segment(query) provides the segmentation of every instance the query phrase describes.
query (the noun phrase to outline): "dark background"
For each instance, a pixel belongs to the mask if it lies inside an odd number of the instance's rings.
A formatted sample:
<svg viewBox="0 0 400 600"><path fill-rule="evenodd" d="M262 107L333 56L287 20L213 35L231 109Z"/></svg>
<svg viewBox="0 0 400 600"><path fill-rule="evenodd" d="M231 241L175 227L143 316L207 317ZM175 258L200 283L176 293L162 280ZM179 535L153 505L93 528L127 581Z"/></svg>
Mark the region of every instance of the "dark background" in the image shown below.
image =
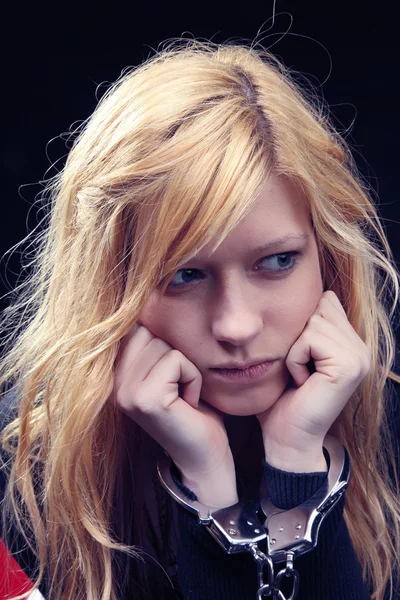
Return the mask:
<svg viewBox="0 0 400 600"><path fill-rule="evenodd" d="M39 182L61 168L68 149L59 134L67 132L71 125L88 117L106 88L98 84L115 80L123 68L137 64L150 55L164 40L182 35L222 42L234 38L253 40L262 27L265 47L269 48L294 70L304 74L322 93L329 104L334 122L352 148L357 163L363 175L379 196L378 205L396 260L400 262L400 202L398 196L399 93L398 82L400 54L397 26L396 3L348 2L268 0L235 4L229 2L170 4L155 2L144 4L71 5L57 3L52 6L15 4L4 13L4 46L2 57L2 140L1 149L2 191L0 296L11 289L19 272L20 249L10 255L6 252L36 226L42 215L34 203L42 188ZM7 301L3 298L0 304L2 309Z"/></svg>

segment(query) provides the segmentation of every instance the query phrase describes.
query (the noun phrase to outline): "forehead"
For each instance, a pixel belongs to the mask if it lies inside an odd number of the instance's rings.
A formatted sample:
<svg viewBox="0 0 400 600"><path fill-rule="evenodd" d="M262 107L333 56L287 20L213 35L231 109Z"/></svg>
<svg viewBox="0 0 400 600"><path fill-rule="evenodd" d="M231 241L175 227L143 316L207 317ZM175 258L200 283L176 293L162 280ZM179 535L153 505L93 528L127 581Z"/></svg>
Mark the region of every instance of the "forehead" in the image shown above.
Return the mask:
<svg viewBox="0 0 400 600"><path fill-rule="evenodd" d="M278 251L280 245L286 242L305 242L312 230L310 216L305 202L297 188L286 179L270 175L248 212L227 236L216 250L211 252L216 243L213 239L196 254L196 258L203 259L211 257L218 258L225 258L230 255L238 253L241 249L266 248L273 242L272 249L276 240L281 240L276 245Z"/></svg>

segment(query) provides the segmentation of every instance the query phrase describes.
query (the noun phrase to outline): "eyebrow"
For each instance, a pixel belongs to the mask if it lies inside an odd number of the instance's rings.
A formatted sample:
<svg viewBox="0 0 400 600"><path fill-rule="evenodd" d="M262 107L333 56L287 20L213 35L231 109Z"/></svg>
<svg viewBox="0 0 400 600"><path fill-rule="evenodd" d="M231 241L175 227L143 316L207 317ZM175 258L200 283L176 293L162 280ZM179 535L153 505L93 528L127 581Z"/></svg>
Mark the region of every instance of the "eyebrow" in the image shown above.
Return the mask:
<svg viewBox="0 0 400 600"><path fill-rule="evenodd" d="M289 234L283 235L267 243L257 247L253 250L256 253L268 251L272 248L275 248L284 244L291 241L305 241L310 238L310 234L305 232L298 234Z"/></svg>
<svg viewBox="0 0 400 600"><path fill-rule="evenodd" d="M310 233L303 232L298 234L292 233L286 234L278 237L264 244L251 249L248 254L254 255L268 253L272 248L277 250L281 246L291 241L293 242L307 241L310 237ZM186 260L184 264L191 262L194 264L197 262L203 262L204 259L200 258L196 254Z"/></svg>

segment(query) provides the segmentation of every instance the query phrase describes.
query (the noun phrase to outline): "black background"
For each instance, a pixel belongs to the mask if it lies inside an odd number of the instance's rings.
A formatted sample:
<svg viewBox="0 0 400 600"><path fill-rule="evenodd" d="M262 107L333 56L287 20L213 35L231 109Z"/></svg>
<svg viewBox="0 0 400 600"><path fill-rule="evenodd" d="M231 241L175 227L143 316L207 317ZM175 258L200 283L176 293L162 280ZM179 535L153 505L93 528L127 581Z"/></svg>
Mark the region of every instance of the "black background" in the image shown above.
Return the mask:
<svg viewBox="0 0 400 600"><path fill-rule="evenodd" d="M396 3L290 1L234 3L230 2L166 4L159 2L148 4L67 5L55 4L51 6L15 3L5 11L2 62L2 143L1 147L2 193L0 288L1 295L13 288L19 268L20 250L10 254L6 252L36 226L42 216L34 204L42 188L39 182L61 168L68 149L60 135L68 130L73 123L88 118L106 87L98 84L115 80L123 68L138 64L152 53L166 39L182 36L213 39L216 43L232 39L254 40L261 27L263 44L281 58L287 66L305 75L323 94L330 108L334 122L352 148L357 163L363 175L378 194L378 205L396 261L400 261L400 205L398 195L399 97L398 80L400 52L397 27ZM7 302L3 297L0 309Z"/></svg>

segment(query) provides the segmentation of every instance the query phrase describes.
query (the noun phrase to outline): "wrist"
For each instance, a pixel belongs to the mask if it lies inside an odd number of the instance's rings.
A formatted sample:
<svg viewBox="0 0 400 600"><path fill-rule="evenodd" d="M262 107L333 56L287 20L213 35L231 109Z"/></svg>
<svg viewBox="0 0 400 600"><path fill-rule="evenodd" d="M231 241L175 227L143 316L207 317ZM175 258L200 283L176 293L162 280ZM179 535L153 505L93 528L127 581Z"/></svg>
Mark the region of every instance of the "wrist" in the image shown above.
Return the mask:
<svg viewBox="0 0 400 600"><path fill-rule="evenodd" d="M222 508L234 505L238 502L238 497L236 485L236 474L233 459L228 464L222 465L209 472L195 475L181 471L181 479L183 484L197 496L198 501L206 505L214 507Z"/></svg>
<svg viewBox="0 0 400 600"><path fill-rule="evenodd" d="M215 481L200 481L193 482L183 477L182 480L183 484L196 494L198 501L207 506L211 506L217 508L223 508L231 506L238 502L238 498L236 486L224 486L224 482L219 478Z"/></svg>
<svg viewBox="0 0 400 600"><path fill-rule="evenodd" d="M287 472L300 473L328 472L328 467L323 451L322 443L315 446L311 446L305 449L300 450L296 448L270 443L265 444L265 461L272 467Z"/></svg>

